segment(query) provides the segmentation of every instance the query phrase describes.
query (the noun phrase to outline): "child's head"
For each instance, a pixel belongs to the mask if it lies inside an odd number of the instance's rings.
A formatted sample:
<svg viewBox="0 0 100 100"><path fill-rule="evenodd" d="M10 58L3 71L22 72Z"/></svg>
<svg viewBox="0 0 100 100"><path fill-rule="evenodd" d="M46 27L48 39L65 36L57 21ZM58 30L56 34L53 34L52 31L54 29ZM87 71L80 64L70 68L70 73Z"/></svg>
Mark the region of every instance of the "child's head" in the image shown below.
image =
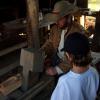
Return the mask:
<svg viewBox="0 0 100 100"><path fill-rule="evenodd" d="M63 51L65 51L65 53L67 56L69 61L73 64L77 66L82 66L82 67L86 66L90 63L92 59L91 60L90 49L88 38L84 35L80 33L76 32L73 33L69 35L68 36L65 40L64 47L62 50Z"/></svg>

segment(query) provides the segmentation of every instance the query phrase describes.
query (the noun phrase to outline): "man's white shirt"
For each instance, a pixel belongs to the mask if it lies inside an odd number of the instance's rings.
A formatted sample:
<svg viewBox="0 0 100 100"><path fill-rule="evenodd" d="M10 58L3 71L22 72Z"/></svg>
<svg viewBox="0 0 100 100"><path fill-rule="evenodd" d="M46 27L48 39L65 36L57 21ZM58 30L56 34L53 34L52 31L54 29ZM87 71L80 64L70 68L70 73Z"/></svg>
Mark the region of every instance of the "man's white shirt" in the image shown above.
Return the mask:
<svg viewBox="0 0 100 100"><path fill-rule="evenodd" d="M62 30L60 42L58 48L58 53L57 54L60 59L64 60L64 52L60 50L64 47L64 38L67 31L67 29L64 30ZM58 74L60 74L64 72L57 66L55 67Z"/></svg>

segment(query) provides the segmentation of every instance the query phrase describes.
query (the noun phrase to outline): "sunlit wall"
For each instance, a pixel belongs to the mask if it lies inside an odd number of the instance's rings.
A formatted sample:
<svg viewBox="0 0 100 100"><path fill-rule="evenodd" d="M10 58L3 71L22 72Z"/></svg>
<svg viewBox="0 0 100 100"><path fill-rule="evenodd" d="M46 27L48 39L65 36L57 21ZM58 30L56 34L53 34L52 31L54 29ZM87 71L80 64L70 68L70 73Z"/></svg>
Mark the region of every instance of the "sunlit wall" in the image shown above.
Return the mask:
<svg viewBox="0 0 100 100"><path fill-rule="evenodd" d="M100 9L100 0L88 0L88 8L89 8L93 11L99 11Z"/></svg>

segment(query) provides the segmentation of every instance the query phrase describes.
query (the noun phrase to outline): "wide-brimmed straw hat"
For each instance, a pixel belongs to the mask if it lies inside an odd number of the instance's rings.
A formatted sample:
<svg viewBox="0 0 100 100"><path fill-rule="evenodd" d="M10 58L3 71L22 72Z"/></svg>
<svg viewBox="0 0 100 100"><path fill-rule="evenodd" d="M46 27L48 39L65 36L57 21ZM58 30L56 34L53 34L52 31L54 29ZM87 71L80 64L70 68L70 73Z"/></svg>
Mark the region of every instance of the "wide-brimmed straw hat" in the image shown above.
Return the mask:
<svg viewBox="0 0 100 100"><path fill-rule="evenodd" d="M47 14L42 18L44 19L40 21L40 27L42 27L58 22L56 21L63 17L67 15L75 13L77 10L78 12L78 7L76 7L76 6L72 4L67 1L62 0L62 1L57 2L54 6L54 8L52 12Z"/></svg>

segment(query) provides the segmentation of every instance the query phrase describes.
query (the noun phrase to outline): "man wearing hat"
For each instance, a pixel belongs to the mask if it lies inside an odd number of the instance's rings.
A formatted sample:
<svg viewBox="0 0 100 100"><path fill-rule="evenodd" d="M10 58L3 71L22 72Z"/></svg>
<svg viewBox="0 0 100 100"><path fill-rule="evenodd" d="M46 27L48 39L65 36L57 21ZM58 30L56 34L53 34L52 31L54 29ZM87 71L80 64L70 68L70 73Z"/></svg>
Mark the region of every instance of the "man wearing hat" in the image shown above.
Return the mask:
<svg viewBox="0 0 100 100"><path fill-rule="evenodd" d="M43 19L40 23L40 27L45 27L43 26L51 25L50 35L48 40L46 42L42 47L42 49L44 49L46 53L46 54L51 56L52 63L50 67L46 70L47 74L51 75L60 74L69 70L69 67L67 67L66 68L66 64L67 64L67 66L69 65L68 64L64 62L64 52L61 51L61 47L62 49L64 44L64 39L70 34L73 32L82 32L80 33L84 32L82 26L72 20L72 14L78 11L78 8L74 5L69 3L68 1L62 0L63 1L58 1L54 6L54 8L52 12L53 13L49 13L45 15Z"/></svg>
<svg viewBox="0 0 100 100"><path fill-rule="evenodd" d="M69 72L59 78L57 85L51 97L51 100L96 100L96 96L99 85L99 76L95 68L94 68L90 65L92 58L91 60L90 47L89 42L87 37L84 35L77 32L74 33L69 35L68 36L65 40L64 46L65 47L61 50L65 52L65 55L67 59L68 60L72 67Z"/></svg>

